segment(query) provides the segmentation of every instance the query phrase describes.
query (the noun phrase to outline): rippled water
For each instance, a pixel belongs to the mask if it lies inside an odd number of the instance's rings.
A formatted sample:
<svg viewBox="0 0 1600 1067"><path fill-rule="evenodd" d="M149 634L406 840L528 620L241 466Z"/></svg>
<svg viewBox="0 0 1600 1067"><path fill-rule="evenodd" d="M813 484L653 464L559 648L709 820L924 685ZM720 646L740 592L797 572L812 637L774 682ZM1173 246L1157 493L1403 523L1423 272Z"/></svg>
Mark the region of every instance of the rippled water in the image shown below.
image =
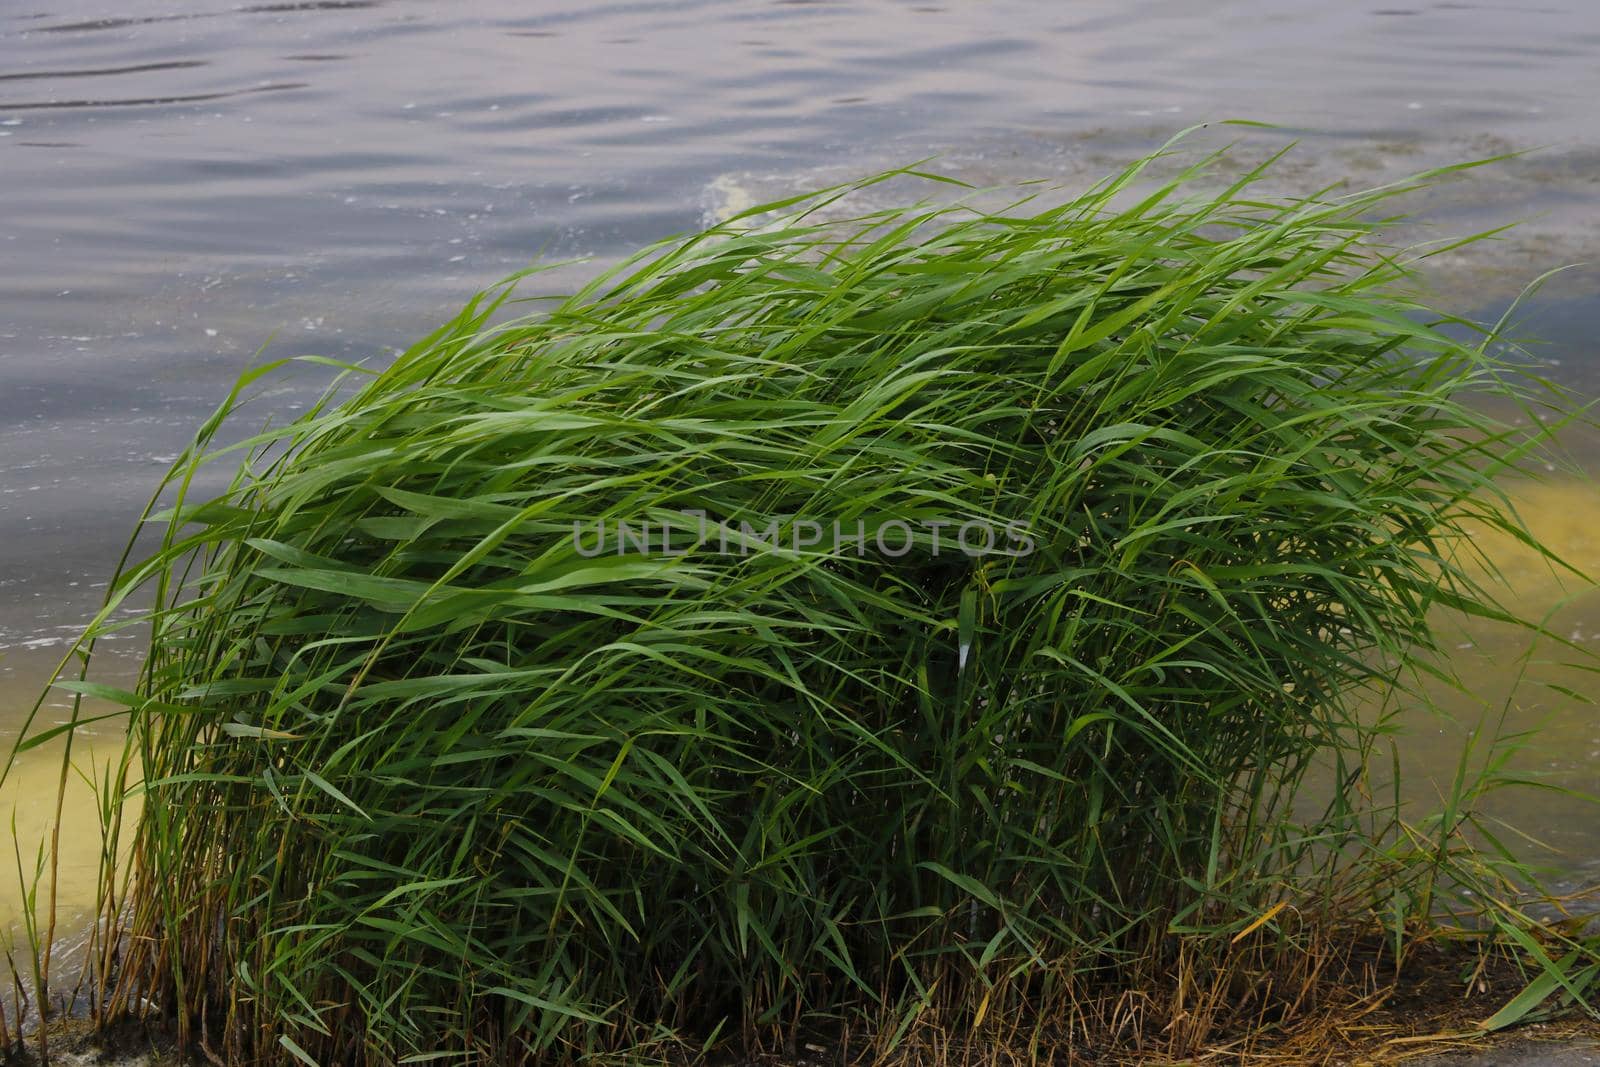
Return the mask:
<svg viewBox="0 0 1600 1067"><path fill-rule="evenodd" d="M1283 132L1235 134L1262 145L1301 139L1281 178L1287 191L1340 180L1386 180L1434 163L1539 146L1539 151L1426 201L1425 214L1451 232L1529 216L1517 235L1440 262L1439 288L1457 307L1493 310L1540 270L1600 254L1600 6L1589 0L1334 4L1321 0L1096 0L1078 3L776 0L531 4L500 0L335 0L275 3L13 0L0 15L0 632L0 727L12 722L97 596L148 487L239 371L266 352L379 358L429 328L473 290L537 258L606 257L770 196L919 159L976 181L1087 181L1188 124L1237 116L1280 124ZM1593 270L1565 275L1522 317L1527 331L1552 337L1555 374L1600 396ZM1600 732L1570 703L1553 711L1572 726L1560 780L1594 789ZM321 383L305 376L279 385L257 404L260 414L295 411ZM1600 505L1588 488L1574 483L1554 511L1581 517L1569 534L1586 539ZM1575 846L1600 856L1600 836Z"/></svg>

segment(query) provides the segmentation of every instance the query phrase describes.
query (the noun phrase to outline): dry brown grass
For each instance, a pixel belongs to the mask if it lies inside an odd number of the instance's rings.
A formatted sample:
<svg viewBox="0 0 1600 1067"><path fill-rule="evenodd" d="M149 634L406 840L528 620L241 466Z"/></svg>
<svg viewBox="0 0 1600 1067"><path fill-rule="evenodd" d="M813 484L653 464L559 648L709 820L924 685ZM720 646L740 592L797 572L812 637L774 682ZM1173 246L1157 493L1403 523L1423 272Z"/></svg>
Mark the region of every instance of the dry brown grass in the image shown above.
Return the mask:
<svg viewBox="0 0 1600 1067"><path fill-rule="evenodd" d="M1532 970L1502 943L1486 936L1422 936L1408 944L1399 966L1382 936L1345 930L1343 937L1326 936L1310 951L1286 954L1258 946L1242 948L1226 961L1205 965L1183 949L1166 982L1118 992L1059 991L1026 1018L988 1019L975 1030L949 1024L934 1005L895 1043L893 1034L817 1033L787 1045L751 1049L734 1063L797 1067L873 1064L882 1067L1035 1067L1040 1064L1169 1067L1176 1065L1387 1065L1430 1059L1441 1054L1485 1052L1506 1045L1600 1037L1600 1022L1578 1010L1555 1014L1524 1026L1493 1033L1481 1024L1527 986Z"/></svg>

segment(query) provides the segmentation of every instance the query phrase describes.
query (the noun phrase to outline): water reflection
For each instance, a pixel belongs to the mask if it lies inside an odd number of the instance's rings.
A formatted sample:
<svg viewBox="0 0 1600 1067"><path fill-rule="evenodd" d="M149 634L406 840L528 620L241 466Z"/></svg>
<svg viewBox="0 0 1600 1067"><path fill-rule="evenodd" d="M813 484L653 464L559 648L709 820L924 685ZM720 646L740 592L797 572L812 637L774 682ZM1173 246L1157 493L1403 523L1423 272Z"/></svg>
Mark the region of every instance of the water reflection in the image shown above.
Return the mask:
<svg viewBox="0 0 1600 1067"><path fill-rule="evenodd" d="M0 111L24 111L50 109L131 107L214 101L252 94L307 88L308 83L300 82L272 83L235 90L197 94L108 99L79 99L24 102L0 101Z"/></svg>
<svg viewBox="0 0 1600 1067"><path fill-rule="evenodd" d="M209 65L207 60L161 62L97 69L51 70L32 72L0 73L0 82L28 80L97 77L194 68Z"/></svg>
<svg viewBox="0 0 1600 1067"><path fill-rule="evenodd" d="M121 775L122 733L107 723L81 730L73 744L72 771L62 779L63 741L57 739L19 756L0 790L0 817L7 829L0 837L8 846L0 851L0 942L20 948L28 943L23 911L31 898L35 919L41 928L48 922L52 885L51 847L55 846L54 892L58 926L68 947L80 941L95 913L102 870L103 799L127 792ZM13 724L39 694L0 683L0 718ZM130 827L141 809L138 797L130 797L122 809ZM2 740L7 752L14 738L14 731L7 729ZM61 814L58 837L53 838L59 799ZM88 708L86 715L104 714L109 708ZM45 728L54 723L54 716L47 716ZM65 716L64 707L53 709Z"/></svg>
<svg viewBox="0 0 1600 1067"><path fill-rule="evenodd" d="M1600 822L1588 797L1600 797L1600 718L1590 696L1600 664L1600 570L1600 486L1585 478L1558 476L1547 481L1513 485L1511 499L1532 535L1573 568L1559 566L1524 542L1502 532L1476 529L1464 564L1485 579L1508 614L1543 626L1550 636L1541 638L1522 627L1440 611L1434 619L1454 682L1423 678L1420 683L1431 708L1417 703L1401 717L1406 730L1397 741L1415 819L1447 796L1463 747L1475 732L1483 739L1497 731L1520 735L1521 750L1508 769L1550 788L1510 788L1491 795L1486 812L1544 847L1524 846L1527 860L1555 870L1574 872L1600 861Z"/></svg>

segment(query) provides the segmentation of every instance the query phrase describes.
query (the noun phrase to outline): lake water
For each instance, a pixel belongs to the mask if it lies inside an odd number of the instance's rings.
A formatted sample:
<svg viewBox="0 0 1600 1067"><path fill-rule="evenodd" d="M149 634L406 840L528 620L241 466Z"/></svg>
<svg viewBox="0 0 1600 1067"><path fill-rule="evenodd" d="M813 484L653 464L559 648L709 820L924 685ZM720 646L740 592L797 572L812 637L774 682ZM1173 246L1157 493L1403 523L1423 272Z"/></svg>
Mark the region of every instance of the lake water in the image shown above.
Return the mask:
<svg viewBox="0 0 1600 1067"><path fill-rule="evenodd" d="M600 260L767 198L917 160L973 181L1086 183L1189 124L1238 117L1279 124L1278 132L1227 130L1252 148L1301 141L1275 181L1283 192L1395 178L1426 166L1527 148L1538 151L1424 198L1419 210L1444 235L1525 218L1513 235L1442 259L1432 281L1454 309L1492 315L1540 270L1600 256L1600 6L1589 0L1330 4L1326 0L1092 1L775 0L525 4L506 0L342 0L242 3L213 0L13 0L0 15L0 644L0 728L11 732L75 630L97 605L110 566L155 479L239 372L265 354L380 358L434 325L474 290L537 258ZM1523 332L1547 337L1551 372L1587 395L1600 395L1594 268L1562 274L1520 316ZM1546 722L1551 780L1600 793L1600 726L1591 711L1561 695L1524 685L1511 695L1519 722ZM1600 494L1567 479L1529 492L1530 521L1580 560L1600 567ZM1600 855L1599 820L1542 802L1507 802L1563 848L1562 866L1580 869ZM1461 640L1461 666L1481 695L1506 689L1513 637L1478 632ZM1515 598L1540 613L1567 596L1537 566L1517 564ZM261 419L300 408L322 383L305 375L276 385L256 403ZM1600 632L1600 601L1580 594L1557 617L1580 643ZM1450 772L1449 728L1422 722L1415 751ZM29 812L55 789L42 768L7 786ZM129 670L136 639L106 647ZM1534 677L1571 681L1564 667L1534 665Z"/></svg>

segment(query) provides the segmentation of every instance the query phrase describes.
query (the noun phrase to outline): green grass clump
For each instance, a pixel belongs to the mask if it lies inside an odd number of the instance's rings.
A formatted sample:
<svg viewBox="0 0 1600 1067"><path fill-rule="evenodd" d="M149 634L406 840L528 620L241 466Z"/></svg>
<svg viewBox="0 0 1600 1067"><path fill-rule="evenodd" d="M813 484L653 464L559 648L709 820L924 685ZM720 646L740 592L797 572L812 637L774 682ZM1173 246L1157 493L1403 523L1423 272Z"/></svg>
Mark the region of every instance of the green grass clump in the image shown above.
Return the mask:
<svg viewBox="0 0 1600 1067"><path fill-rule="evenodd" d="M920 1018L1044 1035L1070 1002L1217 969L1263 939L1290 953L1368 913L1415 920L1440 882L1439 853L1382 837L1361 814L1359 769L1385 720L1363 719L1357 702L1427 662L1433 606L1493 611L1456 551L1467 523L1518 530L1491 485L1533 445L1467 403L1469 392L1516 393L1491 355L1395 292L1405 269L1368 241L1392 190L1279 204L1253 201L1248 176L1220 192L1196 193L1199 168L1152 186L1138 166L1057 207L909 206L828 222L793 200L648 250L537 314L508 319L507 289L487 295L341 399L231 449L211 444L225 410L172 472L162 548L124 573L113 598L154 590L152 651L135 693L78 687L128 704L130 762L148 781L124 898L111 894L99 979L123 1005L144 997L236 1059L383 1063L422 1053L514 1063L669 1042L784 1041L812 1027L865 1029L883 1048ZM592 554L594 530L651 523L652 549ZM951 550L958 523L988 522L1011 553ZM219 457L241 465L228 490L200 503L193 480ZM1311 818L1295 799L1313 765L1336 769ZM795 548L790 517L822 526L821 541ZM757 539L777 517L784 544Z"/></svg>

